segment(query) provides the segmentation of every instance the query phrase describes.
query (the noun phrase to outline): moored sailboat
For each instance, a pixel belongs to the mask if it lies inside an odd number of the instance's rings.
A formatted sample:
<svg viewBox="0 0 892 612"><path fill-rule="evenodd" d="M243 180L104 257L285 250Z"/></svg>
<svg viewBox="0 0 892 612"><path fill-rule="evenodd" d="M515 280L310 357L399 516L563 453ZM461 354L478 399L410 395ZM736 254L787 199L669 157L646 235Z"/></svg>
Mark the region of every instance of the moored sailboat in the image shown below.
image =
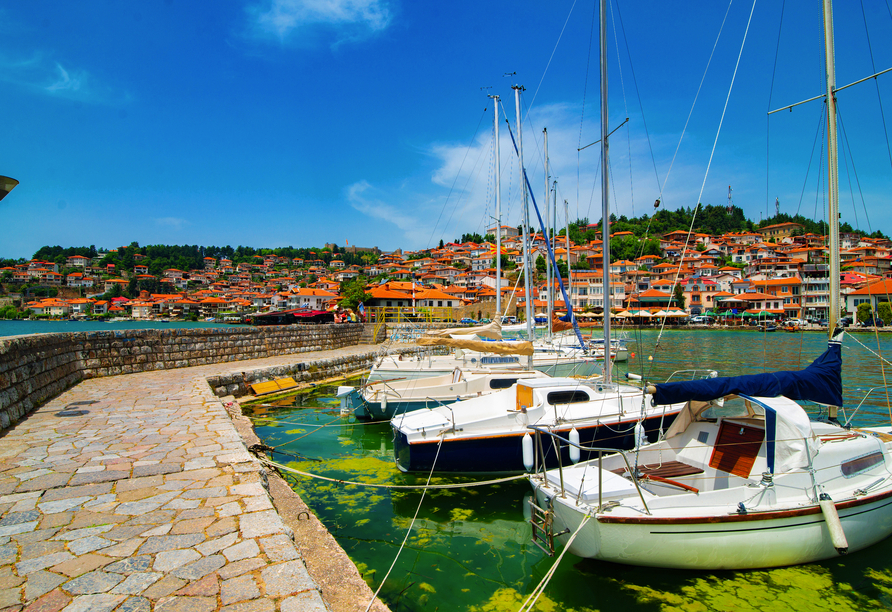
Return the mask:
<svg viewBox="0 0 892 612"><path fill-rule="evenodd" d="M529 477L536 495L534 538L550 550L556 540L580 556L637 565L693 569L733 569L764 568L818 561L865 548L892 534L892 427L852 428L838 424L837 411L842 402L840 343L844 332L840 326L831 335L828 349L805 370L648 386L653 402L683 401L686 406L661 441L640 447L633 453L613 454L567 468L539 471ZM824 0L830 184L830 320L840 321L840 277L832 13L829 0ZM827 422L813 422L796 400L807 400L829 407ZM551 432L537 433L551 440L556 440Z"/></svg>

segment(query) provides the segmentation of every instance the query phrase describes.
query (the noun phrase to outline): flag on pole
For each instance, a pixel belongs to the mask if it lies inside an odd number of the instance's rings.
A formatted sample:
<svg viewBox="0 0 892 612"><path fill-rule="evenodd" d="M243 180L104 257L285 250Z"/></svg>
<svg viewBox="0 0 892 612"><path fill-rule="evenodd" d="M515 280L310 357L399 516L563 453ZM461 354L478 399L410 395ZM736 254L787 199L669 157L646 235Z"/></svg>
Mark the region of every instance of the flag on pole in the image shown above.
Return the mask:
<svg viewBox="0 0 892 612"><path fill-rule="evenodd" d="M365 310L364 305L363 303L359 303L358 306L358 310L360 314L364 317L365 315Z"/></svg>

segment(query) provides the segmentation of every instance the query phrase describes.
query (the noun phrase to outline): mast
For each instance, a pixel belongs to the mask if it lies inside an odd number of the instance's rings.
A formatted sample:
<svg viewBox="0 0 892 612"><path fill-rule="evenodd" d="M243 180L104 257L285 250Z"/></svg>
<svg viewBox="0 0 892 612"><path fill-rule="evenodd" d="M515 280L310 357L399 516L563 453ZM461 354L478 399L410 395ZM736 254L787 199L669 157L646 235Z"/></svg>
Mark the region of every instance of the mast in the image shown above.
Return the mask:
<svg viewBox="0 0 892 612"><path fill-rule="evenodd" d="M840 251L839 230L838 187L837 119L835 89L835 56L833 26L832 5L831 0L824 0L823 9L825 48L826 96L828 126L828 169L829 191L829 245L830 303L828 321L831 334L840 317L840 266L839 255Z"/></svg>
<svg viewBox="0 0 892 612"><path fill-rule="evenodd" d="M500 157L499 124L498 115L500 98L497 94L488 96L494 100L494 151L495 173L495 206L496 228L496 310L494 318L501 324L501 318L502 314L501 307L501 223L500 200Z"/></svg>
<svg viewBox="0 0 892 612"><path fill-rule="evenodd" d="M544 217L546 227L542 229L548 236L549 244L552 236L548 235L549 230L548 223L549 219L548 215L550 200L549 185L548 162L548 145L547 128L543 128L544 146L544 162L545 184L545 213ZM552 330L553 294L553 283L550 282L550 257L546 257L547 307L547 339L552 340Z"/></svg>
<svg viewBox="0 0 892 612"><path fill-rule="evenodd" d="M527 333L527 338L532 342L533 336L531 309L532 292L531 281L531 272L529 264L529 219L528 196L525 184L525 173L523 159L522 132L521 126L520 91L524 88L518 84L513 87L515 94L517 140L521 189L523 196L523 264L525 300L525 313ZM528 367L532 370L532 356L528 356Z"/></svg>
<svg viewBox="0 0 892 612"><path fill-rule="evenodd" d="M823 0L823 12L825 47L826 97L826 102L828 117L828 159L829 203L828 207L829 245L830 302L829 307L828 327L831 340L840 319L840 244L839 236L837 126L835 74L835 58L832 5L831 0ZM838 406L828 406L829 420L832 422L837 420Z"/></svg>
<svg viewBox="0 0 892 612"><path fill-rule="evenodd" d="M603 378L605 382L611 382L610 337L610 276L609 269L610 261L609 194L608 165L608 140L607 51L606 25L607 19L607 0L600 0L600 75L601 103L601 158L602 180L602 252L603 274L603 317L604 357ZM569 269L569 254L568 256L568 271Z"/></svg>
<svg viewBox="0 0 892 612"><path fill-rule="evenodd" d="M570 255L569 222L568 202L564 199L565 216L566 220L565 241L568 274L567 283L568 296L570 301L568 305L568 319L571 324L574 322L573 306L572 302L573 298L572 283L572 277Z"/></svg>

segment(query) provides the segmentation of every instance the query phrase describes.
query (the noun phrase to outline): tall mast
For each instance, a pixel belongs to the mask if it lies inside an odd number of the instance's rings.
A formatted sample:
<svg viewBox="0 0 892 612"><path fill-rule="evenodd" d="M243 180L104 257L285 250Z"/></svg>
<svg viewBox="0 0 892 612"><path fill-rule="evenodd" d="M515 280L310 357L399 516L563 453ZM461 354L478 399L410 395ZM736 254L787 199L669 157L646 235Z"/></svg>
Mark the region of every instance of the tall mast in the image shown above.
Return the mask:
<svg viewBox="0 0 892 612"><path fill-rule="evenodd" d="M835 90L835 57L832 6L831 0L823 0L823 12L825 47L826 97L826 102L828 117L828 175L830 192L828 209L829 245L830 302L829 307L828 327L831 339L840 318L840 252L838 198L837 116ZM837 421L838 406L828 406L829 419L833 422Z"/></svg>
<svg viewBox="0 0 892 612"><path fill-rule="evenodd" d="M527 332L527 338L532 342L533 336L531 306L532 297L531 276L529 261L529 217L528 196L525 184L525 175L523 157L520 98L520 92L524 87L516 85L512 87L515 91L516 121L518 155L520 170L519 178L523 197L523 270L525 283L524 287L525 293L525 313ZM528 366L532 370L532 356L528 356Z"/></svg>
<svg viewBox="0 0 892 612"><path fill-rule="evenodd" d="M829 243L830 305L828 321L831 334L840 317L840 265L839 256L840 250L839 229L838 193L837 117L835 89L835 56L833 26L832 5L831 0L824 0L823 12L825 47L826 101L828 117L828 163L829 195Z"/></svg>
<svg viewBox="0 0 892 612"><path fill-rule="evenodd" d="M545 227L543 230L548 236L548 241L554 249L554 247L551 236L549 234L549 218L548 214L550 201L549 184L548 151L548 145L547 128L543 128L544 146L544 163L545 185L545 196L544 200L545 206ZM552 324L551 326L553 307L553 283L550 282L550 256L546 258L547 306L547 336L550 341L552 337Z"/></svg>
<svg viewBox="0 0 892 612"><path fill-rule="evenodd" d="M493 319L501 323L501 229L500 194L500 153L499 130L499 105L500 99L498 95L490 95L494 102L494 152L495 174L495 206L496 228L496 311Z"/></svg>
<svg viewBox="0 0 892 612"><path fill-rule="evenodd" d="M566 251L568 275L567 280L567 289L570 302L568 306L568 318L570 323L574 322L573 306L572 302L573 298L571 265L570 256L569 221L568 202L564 199L564 205L566 222L565 239L565 247Z"/></svg>
<svg viewBox="0 0 892 612"><path fill-rule="evenodd" d="M603 377L605 382L611 382L610 337L610 302L611 290L609 269L610 261L610 235L608 161L608 110L607 69L607 39L606 34L607 12L607 0L600 0L600 75L601 103L601 156L602 190L602 252L603 274L603 323L604 345L604 360Z"/></svg>

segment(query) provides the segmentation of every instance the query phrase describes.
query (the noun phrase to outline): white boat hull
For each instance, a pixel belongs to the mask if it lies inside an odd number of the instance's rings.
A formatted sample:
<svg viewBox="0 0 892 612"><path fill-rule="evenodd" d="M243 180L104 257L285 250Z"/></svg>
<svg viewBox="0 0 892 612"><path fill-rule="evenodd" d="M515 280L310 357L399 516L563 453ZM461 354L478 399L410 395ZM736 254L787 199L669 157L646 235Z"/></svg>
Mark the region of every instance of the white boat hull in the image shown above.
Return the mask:
<svg viewBox="0 0 892 612"><path fill-rule="evenodd" d="M579 556L635 565L683 569L713 570L766 568L809 563L840 556L831 541L826 521L818 505L784 512L759 513L679 519L647 519L617 520L608 513L599 514L589 520L570 545L570 552ZM863 549L886 538L892 531L892 491L836 504L851 553ZM556 541L564 545L578 528L584 515L569 505L573 501L554 499L555 526L569 529L571 533L557 537ZM544 493L539 489L536 493L539 507L546 507L548 502Z"/></svg>

